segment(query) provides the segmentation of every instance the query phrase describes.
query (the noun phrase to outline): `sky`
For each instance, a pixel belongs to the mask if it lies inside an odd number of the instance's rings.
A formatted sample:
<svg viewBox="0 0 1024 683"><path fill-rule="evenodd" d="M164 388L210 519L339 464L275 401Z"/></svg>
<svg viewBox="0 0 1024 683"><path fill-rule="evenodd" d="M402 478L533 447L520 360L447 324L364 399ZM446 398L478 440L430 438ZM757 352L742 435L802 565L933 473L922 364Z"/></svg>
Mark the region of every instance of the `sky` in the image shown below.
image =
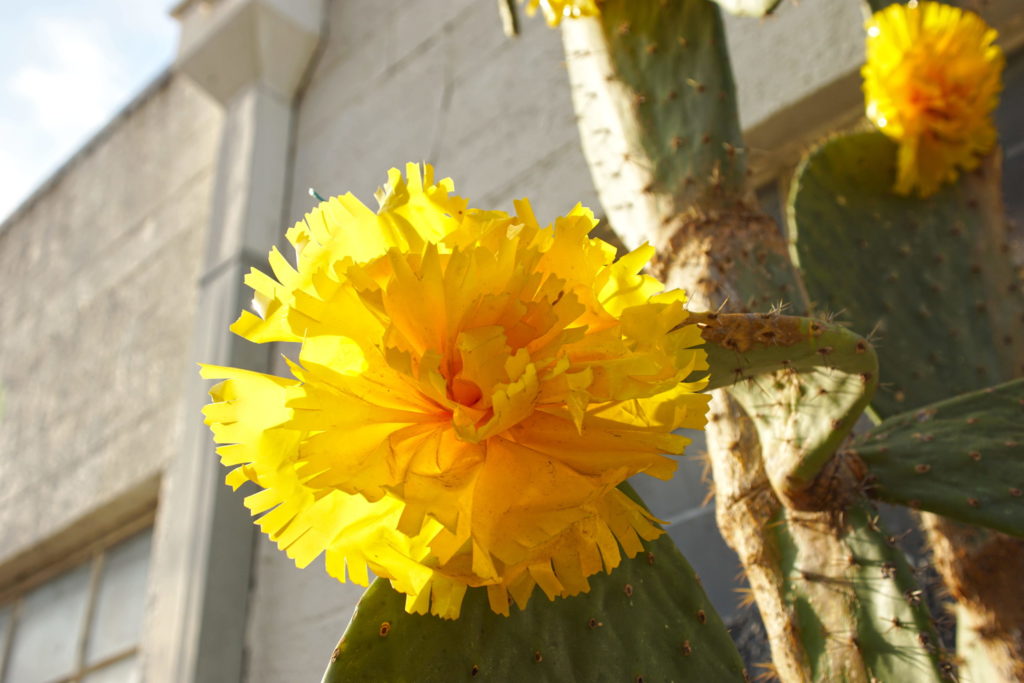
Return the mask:
<svg viewBox="0 0 1024 683"><path fill-rule="evenodd" d="M173 0L0 0L0 223L172 61L177 42L177 23L166 13Z"/></svg>

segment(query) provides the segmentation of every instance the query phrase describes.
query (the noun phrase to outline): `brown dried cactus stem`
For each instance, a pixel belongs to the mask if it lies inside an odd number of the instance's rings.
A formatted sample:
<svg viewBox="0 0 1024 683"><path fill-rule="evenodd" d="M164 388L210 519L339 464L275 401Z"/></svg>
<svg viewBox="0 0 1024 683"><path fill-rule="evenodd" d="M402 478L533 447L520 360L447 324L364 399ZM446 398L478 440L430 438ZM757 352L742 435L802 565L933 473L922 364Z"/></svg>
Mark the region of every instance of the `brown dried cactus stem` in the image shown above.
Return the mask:
<svg viewBox="0 0 1024 683"><path fill-rule="evenodd" d="M971 671L971 680L979 683L983 680L1024 681L1024 607L1021 600L1010 597L1019 595L1024 574L1024 541L974 526L962 524L931 513L922 513L921 520L928 534L936 567L960 607L957 611L959 639L969 630L975 637L988 667L986 674ZM974 664L975 658L968 657L968 664Z"/></svg>
<svg viewBox="0 0 1024 683"><path fill-rule="evenodd" d="M664 281L668 287L679 287L689 292L696 305L710 305L709 310L723 309L738 312L763 311L791 307L788 312L799 314L806 310L806 295L801 281L793 269L781 231L772 218L738 200L729 206L712 209L692 208L680 215L675 228L652 266L653 273Z"/></svg>

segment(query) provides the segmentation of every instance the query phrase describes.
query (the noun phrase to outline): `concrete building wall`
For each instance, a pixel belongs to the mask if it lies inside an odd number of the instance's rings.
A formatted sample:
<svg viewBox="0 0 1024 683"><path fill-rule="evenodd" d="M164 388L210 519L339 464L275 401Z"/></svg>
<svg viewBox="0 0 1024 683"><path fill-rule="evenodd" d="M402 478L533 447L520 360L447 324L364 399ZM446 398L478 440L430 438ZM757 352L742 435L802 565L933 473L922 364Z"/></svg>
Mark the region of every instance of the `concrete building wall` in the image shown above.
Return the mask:
<svg viewBox="0 0 1024 683"><path fill-rule="evenodd" d="M157 82L0 227L0 385L3 395L0 435L0 568L17 567L63 531L129 493L155 496L157 475L175 450L185 415L180 415L180 398L194 309L194 290L202 235L208 222L212 169L217 149L221 113L199 90L181 78L169 76Z"/></svg>

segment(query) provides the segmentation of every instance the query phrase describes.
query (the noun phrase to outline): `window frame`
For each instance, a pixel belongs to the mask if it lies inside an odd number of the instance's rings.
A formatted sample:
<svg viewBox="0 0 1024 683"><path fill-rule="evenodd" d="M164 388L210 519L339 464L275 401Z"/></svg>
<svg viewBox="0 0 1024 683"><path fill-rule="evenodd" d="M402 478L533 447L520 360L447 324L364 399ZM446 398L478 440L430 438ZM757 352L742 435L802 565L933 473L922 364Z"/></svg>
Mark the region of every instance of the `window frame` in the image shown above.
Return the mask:
<svg viewBox="0 0 1024 683"><path fill-rule="evenodd" d="M119 544L147 530L152 533L156 517L156 505L151 505L145 510L116 527L66 553L58 559L44 564L0 588L0 608L10 607L9 619L0 633L0 681L4 681L10 662L15 632L18 626L24 600L29 593L68 572L84 565L89 565L89 577L85 608L76 631L78 637L75 646L74 670L68 675L54 680L53 683L80 683L85 677L140 653L142 641L141 633L134 646L115 652L92 664L87 664L87 649L97 607L102 575L109 552Z"/></svg>

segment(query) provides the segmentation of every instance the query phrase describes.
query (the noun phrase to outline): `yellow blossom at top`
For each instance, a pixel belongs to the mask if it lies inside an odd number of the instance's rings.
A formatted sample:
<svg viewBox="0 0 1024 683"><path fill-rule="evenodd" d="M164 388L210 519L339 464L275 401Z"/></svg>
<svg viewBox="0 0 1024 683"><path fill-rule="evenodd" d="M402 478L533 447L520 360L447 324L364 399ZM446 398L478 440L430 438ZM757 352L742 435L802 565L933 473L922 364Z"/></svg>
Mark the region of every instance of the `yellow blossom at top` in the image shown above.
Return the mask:
<svg viewBox="0 0 1024 683"><path fill-rule="evenodd" d="M526 0L527 4L526 10L528 15L533 16L540 7L549 26L557 27L563 18L576 18L584 16L597 16L600 12L596 0Z"/></svg>
<svg viewBox="0 0 1024 683"><path fill-rule="evenodd" d="M968 171L978 166L978 156L987 153L997 140L991 114L998 102L1004 58L1002 51L994 42L998 34L973 13L936 2L912 2L908 5L894 4L878 12L867 22L867 54L863 74L867 114L880 130L899 144L896 192L907 195L915 190L923 197L935 193L942 183L956 180L958 167Z"/></svg>
<svg viewBox="0 0 1024 683"><path fill-rule="evenodd" d="M262 489L244 500L262 528L301 568L324 552L328 574L366 585L369 569L407 595L406 610L456 618L467 587L486 586L493 611L508 614L510 597L522 608L538 584L549 599L589 591L588 576L617 567L622 550L631 557L661 532L646 511L615 487L637 472L669 479L677 464L664 453L680 454L688 440L672 430L704 426L707 396L699 393L706 381L685 381L708 368L697 325L686 324L685 295L638 273L653 252L647 245L615 261L615 248L587 235L596 223L590 211L578 206L546 228L538 224L527 201L515 203L516 215L468 208L448 180L434 182L432 168L409 164L404 177L392 169L375 213L350 194L324 201L286 234L296 253L292 263L275 248L270 254L271 276L254 269L247 277L259 316L245 311L231 329L253 342L300 342L301 348L287 378L226 367L203 366L203 376L220 380L205 411L233 487L250 480Z"/></svg>

